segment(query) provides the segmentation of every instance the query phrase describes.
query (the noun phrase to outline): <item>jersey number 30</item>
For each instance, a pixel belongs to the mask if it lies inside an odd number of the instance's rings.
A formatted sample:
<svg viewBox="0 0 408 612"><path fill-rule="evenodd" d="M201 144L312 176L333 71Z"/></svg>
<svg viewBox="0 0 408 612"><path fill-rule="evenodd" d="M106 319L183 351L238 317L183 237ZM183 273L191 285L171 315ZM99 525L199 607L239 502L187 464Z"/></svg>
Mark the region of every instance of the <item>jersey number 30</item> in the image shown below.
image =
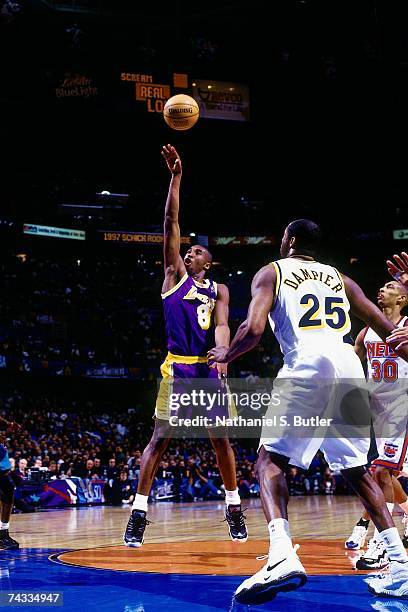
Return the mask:
<svg viewBox="0 0 408 612"><path fill-rule="evenodd" d="M344 328L348 320L348 316L344 308L344 302L343 298L337 297L326 297L324 300L324 319L320 317L322 311L322 307L318 297L313 294L306 294L301 298L300 303L304 308L308 308L307 312L302 316L299 322L299 327L305 329L320 329L325 327L326 325L335 330L340 330Z"/></svg>

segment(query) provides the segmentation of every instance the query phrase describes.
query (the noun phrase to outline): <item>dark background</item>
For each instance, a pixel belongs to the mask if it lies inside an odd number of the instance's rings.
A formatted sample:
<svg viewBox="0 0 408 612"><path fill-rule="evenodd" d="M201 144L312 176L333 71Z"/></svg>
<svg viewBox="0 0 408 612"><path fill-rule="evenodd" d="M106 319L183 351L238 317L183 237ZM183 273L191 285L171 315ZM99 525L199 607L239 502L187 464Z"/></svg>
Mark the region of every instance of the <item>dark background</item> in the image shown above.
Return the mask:
<svg viewBox="0 0 408 612"><path fill-rule="evenodd" d="M48 239L22 239L22 221L70 227L96 227L160 231L168 176L159 154L161 146L170 141L178 148L184 163L181 221L183 233L218 235L280 235L287 222L297 217L309 217L321 223L325 232L324 257L361 282L371 297L386 277L385 258L407 247L407 241L392 241L392 229L408 227L406 166L408 50L408 8L405 2L317 0L286 0L270 2L143 3L107 0L48 1L20 0L11 11L4 10L8 0L2 0L0 35L2 186L0 194L1 248L7 256L19 250L86 257L97 256L105 245L66 243ZM190 78L217 79L248 84L251 98L251 121L242 123L201 119L190 132L173 132L158 114L148 115L131 97L118 75L124 71L164 75L162 82L170 82L173 71L189 73ZM61 202L91 202L101 189L130 194L125 212L108 222L61 217L57 210ZM215 248L215 257L228 267L219 269L220 280L227 280L230 271L244 266L248 279L259 266L277 256L277 248ZM56 99L55 90L66 72L90 75L99 89L94 99ZM130 259L136 256L137 248L106 245L105 256ZM145 256L154 260L160 257L160 250L152 248Z"/></svg>

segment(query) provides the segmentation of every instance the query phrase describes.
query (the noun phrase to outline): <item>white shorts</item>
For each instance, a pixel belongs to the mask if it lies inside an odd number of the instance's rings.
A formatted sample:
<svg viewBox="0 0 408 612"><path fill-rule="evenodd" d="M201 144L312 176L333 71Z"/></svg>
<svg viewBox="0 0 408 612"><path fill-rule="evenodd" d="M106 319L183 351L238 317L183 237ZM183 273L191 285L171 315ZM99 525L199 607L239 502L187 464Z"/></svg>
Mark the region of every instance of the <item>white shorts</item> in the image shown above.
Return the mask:
<svg viewBox="0 0 408 612"><path fill-rule="evenodd" d="M377 465L398 471L402 470L406 459L408 444L408 436L407 432L408 420L408 400L406 392L401 395L397 395L396 397L383 399L379 396L373 397L372 406L373 404L374 428L376 438L379 457L372 462L372 465Z"/></svg>
<svg viewBox="0 0 408 612"><path fill-rule="evenodd" d="M370 445L370 425L371 415L368 403L368 394L361 362L351 345L343 344L334 349L325 351L325 355L299 351L294 358L287 358L274 383L274 391L279 392L281 402L279 406L270 406L265 417L271 417L278 412L278 418L283 417L290 426L285 425L277 432L273 429L274 437L269 436L267 428L263 427L259 447L264 446L265 450L290 458L288 463L307 469L318 450L322 450L332 471L367 465L367 455ZM365 415L364 426L352 430L356 433L351 438L343 436L343 432L348 406L353 413L353 406L363 407L360 414ZM329 429L323 422L312 431L310 427L296 431L293 424L299 421L299 417L306 419L314 417L321 419L334 419ZM348 398L352 398L351 404L347 404Z"/></svg>

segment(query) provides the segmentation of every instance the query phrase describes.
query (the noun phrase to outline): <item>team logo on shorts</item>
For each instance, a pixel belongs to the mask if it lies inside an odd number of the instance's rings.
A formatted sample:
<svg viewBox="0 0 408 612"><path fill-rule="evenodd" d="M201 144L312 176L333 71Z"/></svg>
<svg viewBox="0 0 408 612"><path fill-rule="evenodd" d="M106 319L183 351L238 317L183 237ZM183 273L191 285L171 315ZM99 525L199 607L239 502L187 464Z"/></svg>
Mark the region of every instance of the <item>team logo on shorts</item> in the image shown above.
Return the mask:
<svg viewBox="0 0 408 612"><path fill-rule="evenodd" d="M387 457L392 458L393 458L396 456L398 449L398 445L395 445L391 443L385 443L384 448L384 453Z"/></svg>

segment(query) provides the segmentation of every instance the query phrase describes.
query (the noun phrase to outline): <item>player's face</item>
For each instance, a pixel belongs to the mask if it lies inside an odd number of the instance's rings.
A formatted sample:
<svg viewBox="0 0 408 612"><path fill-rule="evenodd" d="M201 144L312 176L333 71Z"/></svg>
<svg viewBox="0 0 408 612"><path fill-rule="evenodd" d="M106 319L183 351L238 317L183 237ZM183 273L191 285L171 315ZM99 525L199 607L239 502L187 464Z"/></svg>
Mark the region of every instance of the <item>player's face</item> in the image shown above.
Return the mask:
<svg viewBox="0 0 408 612"><path fill-rule="evenodd" d="M288 254L290 249L288 234L287 229L285 229L284 235L283 235L280 248L280 254L282 258L286 258Z"/></svg>
<svg viewBox="0 0 408 612"><path fill-rule="evenodd" d="M208 255L206 249L198 245L196 245L189 248L184 258L184 263L188 274L197 274L201 272L205 269L207 271L209 267Z"/></svg>
<svg viewBox="0 0 408 612"><path fill-rule="evenodd" d="M401 296L401 293L397 283L392 281L384 283L384 286L379 289L377 296L377 301L378 305L382 308L395 306L399 297Z"/></svg>

